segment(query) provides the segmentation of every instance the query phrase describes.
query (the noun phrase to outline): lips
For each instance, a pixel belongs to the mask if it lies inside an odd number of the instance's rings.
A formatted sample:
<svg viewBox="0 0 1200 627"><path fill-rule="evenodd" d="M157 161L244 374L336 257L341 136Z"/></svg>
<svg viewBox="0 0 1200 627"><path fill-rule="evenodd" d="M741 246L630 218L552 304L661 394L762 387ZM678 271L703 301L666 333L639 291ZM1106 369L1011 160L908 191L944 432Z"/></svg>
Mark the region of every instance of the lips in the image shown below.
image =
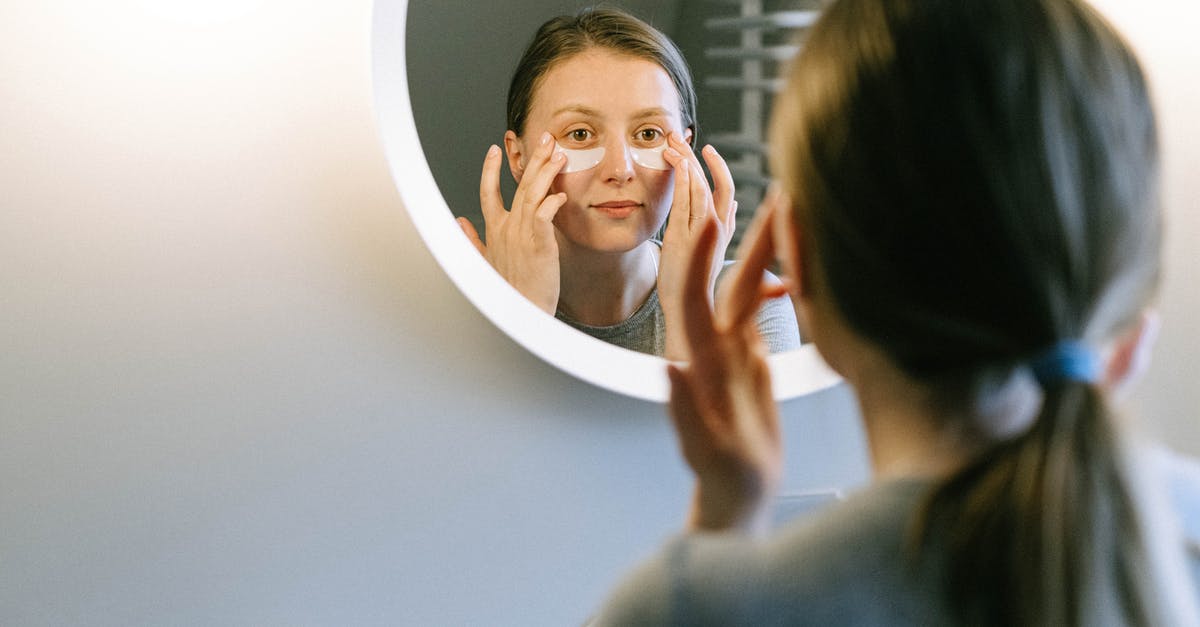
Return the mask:
<svg viewBox="0 0 1200 627"><path fill-rule="evenodd" d="M591 206L600 213L609 217L616 218L623 218L628 216L641 207L641 203L630 200L616 200L593 204Z"/></svg>

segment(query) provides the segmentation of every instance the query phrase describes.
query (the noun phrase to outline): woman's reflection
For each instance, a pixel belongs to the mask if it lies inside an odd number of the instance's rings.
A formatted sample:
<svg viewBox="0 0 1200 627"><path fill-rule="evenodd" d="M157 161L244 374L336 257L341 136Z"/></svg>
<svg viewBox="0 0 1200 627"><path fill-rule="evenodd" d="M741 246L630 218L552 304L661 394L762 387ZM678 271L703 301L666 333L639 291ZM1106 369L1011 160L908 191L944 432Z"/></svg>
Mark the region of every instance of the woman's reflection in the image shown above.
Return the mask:
<svg viewBox="0 0 1200 627"><path fill-rule="evenodd" d="M629 14L613 9L587 9L575 15L554 18L540 28L517 65L509 90L504 154L518 186L510 209L506 209L499 188L502 151L494 145L485 158L480 189L486 245L464 217L458 223L493 267L531 302L584 333L625 348L685 361L680 318L684 264L695 237L707 221L716 221L719 230L710 285L713 290L730 263L723 261L735 224L734 182L724 161L710 145L699 152L714 177L711 189L691 144L695 136L695 93L687 66L675 45L664 34ZM758 313L758 329L772 353L797 348L800 342L794 311L788 298L768 300Z"/></svg>

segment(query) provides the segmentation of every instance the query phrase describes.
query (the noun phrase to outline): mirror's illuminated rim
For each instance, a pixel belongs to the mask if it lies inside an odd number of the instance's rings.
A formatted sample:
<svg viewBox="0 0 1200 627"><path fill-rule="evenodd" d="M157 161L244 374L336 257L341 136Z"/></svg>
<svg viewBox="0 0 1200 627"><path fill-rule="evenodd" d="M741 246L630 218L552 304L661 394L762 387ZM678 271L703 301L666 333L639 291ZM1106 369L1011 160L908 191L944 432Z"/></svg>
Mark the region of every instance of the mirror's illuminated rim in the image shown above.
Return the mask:
<svg viewBox="0 0 1200 627"><path fill-rule="evenodd" d="M587 336L552 318L524 298L495 272L462 234L437 186L420 144L408 93L404 35L408 0L375 0L372 29L373 90L377 121L393 177L412 221L439 264L462 293L498 328L543 360L580 379L615 392L650 401L665 402L668 397L668 384L663 359L626 350ZM783 400L827 388L840 380L822 361L811 344L794 351L770 356L775 398Z"/></svg>

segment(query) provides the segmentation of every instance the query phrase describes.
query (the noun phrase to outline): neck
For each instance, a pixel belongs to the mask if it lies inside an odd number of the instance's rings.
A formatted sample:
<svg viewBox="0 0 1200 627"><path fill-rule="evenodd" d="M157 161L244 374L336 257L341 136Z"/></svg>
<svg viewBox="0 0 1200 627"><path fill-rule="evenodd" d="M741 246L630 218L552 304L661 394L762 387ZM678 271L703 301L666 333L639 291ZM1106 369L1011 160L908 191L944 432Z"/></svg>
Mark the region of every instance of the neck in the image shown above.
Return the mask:
<svg viewBox="0 0 1200 627"><path fill-rule="evenodd" d="M979 448L978 438L966 434L962 428L956 428L963 421L941 415L945 410L936 403L927 389L888 364L876 364L846 378L855 387L872 460L873 474L877 480L911 477L933 478L945 476L963 466Z"/></svg>
<svg viewBox="0 0 1200 627"><path fill-rule="evenodd" d="M592 326L610 326L628 319L646 300L655 286L657 278L657 247L651 241L644 242L630 251L613 253L591 250L572 245L559 238L561 287L558 307L561 312L575 321Z"/></svg>

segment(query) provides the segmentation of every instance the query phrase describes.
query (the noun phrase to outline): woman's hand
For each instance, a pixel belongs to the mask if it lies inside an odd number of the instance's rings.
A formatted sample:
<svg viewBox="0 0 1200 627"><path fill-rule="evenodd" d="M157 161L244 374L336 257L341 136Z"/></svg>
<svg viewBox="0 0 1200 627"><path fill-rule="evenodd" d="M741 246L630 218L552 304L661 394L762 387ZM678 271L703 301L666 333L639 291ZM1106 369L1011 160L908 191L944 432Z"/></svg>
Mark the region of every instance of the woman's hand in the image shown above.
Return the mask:
<svg viewBox="0 0 1200 627"><path fill-rule="evenodd" d="M714 185L711 191L697 157L676 132L668 137L668 146L663 158L673 167L675 177L672 203L664 235L658 282L658 290L666 324L665 357L669 360L686 361L689 357L681 329L682 309L688 304L684 302L683 287L689 256L703 230L710 224L714 225L715 237L711 244L713 252L706 284L705 303L710 303L718 274L724 265L725 253L735 228L736 204L734 200L734 183L728 166L714 148L707 146L701 151L713 177Z"/></svg>
<svg viewBox="0 0 1200 627"><path fill-rule="evenodd" d="M782 472L782 451L777 407L773 399L766 350L753 319L763 300L786 294L784 285L764 283L764 271L775 256L769 226L773 212L770 196L748 231L741 251L743 256L733 276L723 287L717 315L709 301L710 289L709 274L719 235L716 220L707 221L697 236L683 280L683 331L692 359L688 365L667 365L671 386L669 410L678 434L684 457L696 475L697 482L687 526L692 530L765 529L772 499Z"/></svg>
<svg viewBox="0 0 1200 627"><path fill-rule="evenodd" d="M548 194L550 187L565 162L565 155L553 153L554 143L549 133L543 133L525 168L514 196L511 211L505 209L499 183L501 158L501 150L495 144L489 149L483 165L480 187L480 202L485 223L486 245L468 220L458 217L459 226L493 268L511 285L537 306L551 315L556 311L560 290L560 266L553 218L566 201L566 194Z"/></svg>

